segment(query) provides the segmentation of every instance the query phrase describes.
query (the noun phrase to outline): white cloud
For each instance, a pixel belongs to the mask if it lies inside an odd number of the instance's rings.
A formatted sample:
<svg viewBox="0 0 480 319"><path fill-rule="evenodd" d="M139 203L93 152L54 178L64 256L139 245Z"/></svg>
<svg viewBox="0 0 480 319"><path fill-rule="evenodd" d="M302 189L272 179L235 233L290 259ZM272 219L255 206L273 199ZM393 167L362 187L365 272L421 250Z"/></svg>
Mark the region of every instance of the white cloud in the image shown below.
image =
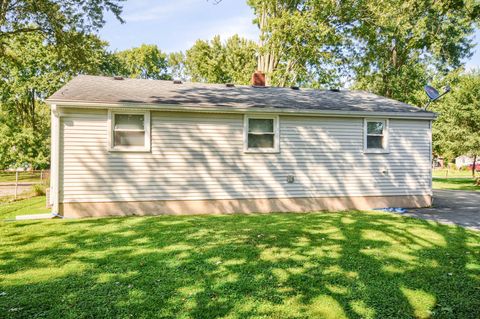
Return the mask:
<svg viewBox="0 0 480 319"><path fill-rule="evenodd" d="M111 48L121 50L145 43L157 44L164 52L185 51L192 46L197 39L210 40L216 35L220 35L223 40L235 34L256 41L258 37L258 27L252 23L254 15L251 9L244 0L224 0L218 5L214 5L212 0L134 0L125 3L123 17L127 23L121 25L113 21L101 30L102 37L109 41Z"/></svg>
<svg viewBox="0 0 480 319"><path fill-rule="evenodd" d="M253 18L252 14L247 16L240 16L228 19L224 21L219 21L211 25L203 32L211 37L216 34L218 34L223 38L230 37L237 33L239 36L253 40L257 40L258 36L258 28L252 22Z"/></svg>
<svg viewBox="0 0 480 319"><path fill-rule="evenodd" d="M192 8L202 2L195 0L185 0L165 1L161 1L160 5L158 1L144 0L140 1L136 0L138 1L132 2L133 6L127 9L131 12L124 16L125 22L134 22L153 21L165 19L170 17L174 14L181 14L181 11L194 9Z"/></svg>
<svg viewBox="0 0 480 319"><path fill-rule="evenodd" d="M241 37L256 41L257 41L259 32L257 26L252 23L253 15L242 15L225 19L213 21L207 24L200 30L187 39L182 46L185 48L190 48L194 44L197 39L209 40L218 35L224 40L236 34L237 34Z"/></svg>

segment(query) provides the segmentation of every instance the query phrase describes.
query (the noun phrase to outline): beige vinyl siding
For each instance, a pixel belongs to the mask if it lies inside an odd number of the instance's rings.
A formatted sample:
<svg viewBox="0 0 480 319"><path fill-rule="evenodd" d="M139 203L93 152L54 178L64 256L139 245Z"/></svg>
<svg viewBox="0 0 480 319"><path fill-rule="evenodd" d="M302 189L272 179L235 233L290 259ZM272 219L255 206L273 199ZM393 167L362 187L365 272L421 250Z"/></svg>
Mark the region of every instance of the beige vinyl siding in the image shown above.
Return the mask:
<svg viewBox="0 0 480 319"><path fill-rule="evenodd" d="M419 195L430 194L430 136L429 121L390 119L389 131L390 154L363 154L363 118L344 118L280 116L280 154L247 154L243 152L243 116L238 114L216 114L151 112L151 153L140 152L124 153L107 151L107 110L67 110L61 121L60 202L116 201L129 200L181 200L302 197L390 195ZM287 175L295 175L295 183L287 183Z"/></svg>

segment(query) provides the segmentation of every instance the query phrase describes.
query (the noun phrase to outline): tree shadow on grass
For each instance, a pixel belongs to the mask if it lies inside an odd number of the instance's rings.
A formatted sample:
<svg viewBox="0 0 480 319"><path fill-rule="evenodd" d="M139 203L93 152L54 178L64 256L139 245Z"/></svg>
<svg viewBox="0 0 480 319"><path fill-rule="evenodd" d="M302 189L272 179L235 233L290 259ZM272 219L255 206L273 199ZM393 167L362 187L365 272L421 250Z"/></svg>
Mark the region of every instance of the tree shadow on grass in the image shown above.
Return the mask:
<svg viewBox="0 0 480 319"><path fill-rule="evenodd" d="M480 306L480 264L479 257L480 235L460 228L380 213L334 213L207 216L91 219L75 221L51 221L34 224L23 223L5 224L2 229L2 247L0 251L0 270L1 290L7 294L0 297L0 312L7 318L94 318L106 317L235 318L259 317L296 318L402 318L421 317L478 318Z"/></svg>
<svg viewBox="0 0 480 319"><path fill-rule="evenodd" d="M449 188L453 189L469 191L480 191L480 186L477 186L475 180L472 178L435 178L434 176L433 181L434 182L439 184L439 189L449 189Z"/></svg>

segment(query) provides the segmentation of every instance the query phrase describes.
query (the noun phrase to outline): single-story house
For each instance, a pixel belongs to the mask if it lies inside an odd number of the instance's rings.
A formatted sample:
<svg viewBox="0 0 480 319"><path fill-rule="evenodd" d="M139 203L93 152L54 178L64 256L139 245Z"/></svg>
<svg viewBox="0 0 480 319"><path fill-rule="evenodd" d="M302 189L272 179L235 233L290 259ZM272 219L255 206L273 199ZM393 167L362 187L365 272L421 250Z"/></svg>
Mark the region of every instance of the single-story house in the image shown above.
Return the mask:
<svg viewBox="0 0 480 319"><path fill-rule="evenodd" d="M455 165L457 169L459 169L463 167L473 165L473 158L466 155L462 155L455 158Z"/></svg>
<svg viewBox="0 0 480 319"><path fill-rule="evenodd" d="M54 213L68 217L143 214L187 214L253 212L271 212L358 209L381 207L422 207L431 205L432 197L431 172L431 125L435 114L407 104L362 91L267 87L260 85L242 86L90 76L82 75L73 79L46 101L51 105L52 127L51 201Z"/></svg>

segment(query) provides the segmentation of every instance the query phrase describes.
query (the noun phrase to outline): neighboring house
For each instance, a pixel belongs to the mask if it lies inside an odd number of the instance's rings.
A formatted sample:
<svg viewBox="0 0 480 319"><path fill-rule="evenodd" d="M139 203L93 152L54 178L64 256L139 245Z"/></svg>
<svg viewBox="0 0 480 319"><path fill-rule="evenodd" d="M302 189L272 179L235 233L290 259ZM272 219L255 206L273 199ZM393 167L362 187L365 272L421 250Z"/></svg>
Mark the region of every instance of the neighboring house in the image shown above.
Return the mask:
<svg viewBox="0 0 480 319"><path fill-rule="evenodd" d="M51 195L54 213L70 217L139 214L177 214L338 210L354 208L363 209L378 207L422 207L431 205L431 123L436 115L413 106L365 92L355 91L327 91L307 89L220 85L88 76L78 76L48 99L52 112L52 164Z"/></svg>
<svg viewBox="0 0 480 319"><path fill-rule="evenodd" d="M465 155L463 155L455 158L455 165L457 169L459 169L466 166L470 166L473 165L473 158L470 157Z"/></svg>

